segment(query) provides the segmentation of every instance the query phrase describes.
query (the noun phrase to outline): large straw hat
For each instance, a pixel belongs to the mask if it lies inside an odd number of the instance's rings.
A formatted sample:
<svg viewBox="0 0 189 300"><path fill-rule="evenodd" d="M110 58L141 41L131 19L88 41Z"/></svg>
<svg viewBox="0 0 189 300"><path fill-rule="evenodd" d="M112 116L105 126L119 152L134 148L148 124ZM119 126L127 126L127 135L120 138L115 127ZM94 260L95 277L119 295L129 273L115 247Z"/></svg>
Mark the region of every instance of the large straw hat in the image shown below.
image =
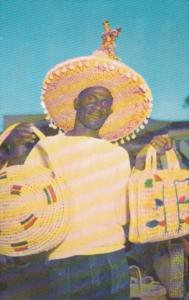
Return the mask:
<svg viewBox="0 0 189 300"><path fill-rule="evenodd" d="M113 112L106 121L100 131L100 137L112 141L124 139L123 141L135 138L136 134L139 130L144 128L144 126L148 121L149 116L151 112L152 102L151 92L143 77L117 59L114 53L115 39L118 35L121 29L111 29L107 20L104 24L105 31L102 37L102 45L100 50L88 56L71 59L59 64L49 71L46 76L43 85L41 98L45 113L47 113L47 118L51 120L52 125L60 128L67 132L73 128L76 114L73 105L73 101L83 89L93 86L103 86L109 89L113 97Z"/></svg>
<svg viewBox="0 0 189 300"><path fill-rule="evenodd" d="M63 179L56 177L52 169L45 167L36 166L32 172L32 165L23 164L7 167L0 171L0 254L11 256L23 256L47 251L53 248L63 241L67 233L69 224L69 220L68 203L70 199L69 191Z"/></svg>

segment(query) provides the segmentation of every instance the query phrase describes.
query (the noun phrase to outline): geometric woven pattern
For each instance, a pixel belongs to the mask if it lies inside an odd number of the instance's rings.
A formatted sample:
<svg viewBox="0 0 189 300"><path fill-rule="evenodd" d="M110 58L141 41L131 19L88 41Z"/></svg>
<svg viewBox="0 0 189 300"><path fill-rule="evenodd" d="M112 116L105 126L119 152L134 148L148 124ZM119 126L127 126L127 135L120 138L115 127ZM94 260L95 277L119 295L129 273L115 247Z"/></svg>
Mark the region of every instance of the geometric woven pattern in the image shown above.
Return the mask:
<svg viewBox="0 0 189 300"><path fill-rule="evenodd" d="M51 170L45 167L35 168L32 173L31 167L17 165L15 166L7 167L5 171L0 174L0 253L5 255L14 256L18 256L27 255L49 250L54 247L63 240L67 227L68 215L66 203L68 190L64 186L63 180L59 179L59 182L53 178L53 174Z"/></svg>

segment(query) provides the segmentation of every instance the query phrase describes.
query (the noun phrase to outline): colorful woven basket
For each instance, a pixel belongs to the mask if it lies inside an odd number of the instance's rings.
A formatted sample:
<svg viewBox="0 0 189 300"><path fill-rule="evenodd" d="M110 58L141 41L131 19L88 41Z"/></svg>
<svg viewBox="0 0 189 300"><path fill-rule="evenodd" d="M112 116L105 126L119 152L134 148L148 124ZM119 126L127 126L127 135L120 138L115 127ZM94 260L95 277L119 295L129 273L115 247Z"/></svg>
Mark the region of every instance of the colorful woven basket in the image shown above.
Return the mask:
<svg viewBox="0 0 189 300"><path fill-rule="evenodd" d="M139 243L152 242L177 238L189 234L189 171L186 169L181 169L176 155L173 149L166 151L167 168L157 169L156 152L155 148L149 146L147 151L146 160L146 165L144 170L140 170L134 169L129 180L129 199L130 219L129 240L134 243Z"/></svg>
<svg viewBox="0 0 189 300"><path fill-rule="evenodd" d="M69 196L69 192L62 177L57 178L51 167L36 167L32 169L31 165L24 164L7 167L0 171L0 253L9 256L21 256L28 255L50 250L62 242L66 234L68 227L68 210L67 201ZM34 130L35 134L38 131Z"/></svg>

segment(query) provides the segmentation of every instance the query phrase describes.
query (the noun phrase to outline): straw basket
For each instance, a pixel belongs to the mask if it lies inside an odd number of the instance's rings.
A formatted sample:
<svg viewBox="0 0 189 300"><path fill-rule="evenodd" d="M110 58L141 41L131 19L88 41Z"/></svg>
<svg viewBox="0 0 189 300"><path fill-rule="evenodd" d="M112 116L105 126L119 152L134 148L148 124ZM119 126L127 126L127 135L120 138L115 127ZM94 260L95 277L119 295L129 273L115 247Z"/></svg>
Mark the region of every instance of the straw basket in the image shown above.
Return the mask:
<svg viewBox="0 0 189 300"><path fill-rule="evenodd" d="M49 162L48 168L45 166L32 168L31 165L18 165L7 167L0 171L0 253L9 256L24 256L50 250L62 242L65 237L68 227L68 210L67 201L69 192L63 178L57 177L54 171L51 163L50 156L48 156ZM34 132L39 138L43 135L34 127ZM1 143L7 135L5 132L1 138Z"/></svg>
<svg viewBox="0 0 189 300"><path fill-rule="evenodd" d="M161 169L157 169L156 150L151 146L149 146L146 157L146 164L144 170L134 170L129 181L129 196L130 220L129 239L131 242L138 243L152 242L166 240L183 236L189 234L189 170L185 169L181 169L176 154L173 149L166 152L167 168Z"/></svg>
<svg viewBox="0 0 189 300"><path fill-rule="evenodd" d="M139 267L135 265L133 265L129 267L130 277L130 295L131 299L136 297L141 299L142 300L165 300L167 299L166 294L166 290L158 281L154 281L154 279L150 276L148 276L142 277L141 271Z"/></svg>

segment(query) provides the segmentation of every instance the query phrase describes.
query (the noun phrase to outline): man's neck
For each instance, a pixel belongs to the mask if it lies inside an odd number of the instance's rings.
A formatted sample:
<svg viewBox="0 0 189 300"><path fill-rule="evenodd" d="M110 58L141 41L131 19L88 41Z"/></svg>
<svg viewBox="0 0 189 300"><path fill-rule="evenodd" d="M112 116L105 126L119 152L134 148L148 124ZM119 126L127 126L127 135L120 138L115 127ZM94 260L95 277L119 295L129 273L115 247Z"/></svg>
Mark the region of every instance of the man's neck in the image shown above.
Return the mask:
<svg viewBox="0 0 189 300"><path fill-rule="evenodd" d="M84 126L83 124L79 123L75 123L74 127L71 131L67 132L67 135L70 136L84 136L89 137L100 138L99 135L99 129L91 129Z"/></svg>

